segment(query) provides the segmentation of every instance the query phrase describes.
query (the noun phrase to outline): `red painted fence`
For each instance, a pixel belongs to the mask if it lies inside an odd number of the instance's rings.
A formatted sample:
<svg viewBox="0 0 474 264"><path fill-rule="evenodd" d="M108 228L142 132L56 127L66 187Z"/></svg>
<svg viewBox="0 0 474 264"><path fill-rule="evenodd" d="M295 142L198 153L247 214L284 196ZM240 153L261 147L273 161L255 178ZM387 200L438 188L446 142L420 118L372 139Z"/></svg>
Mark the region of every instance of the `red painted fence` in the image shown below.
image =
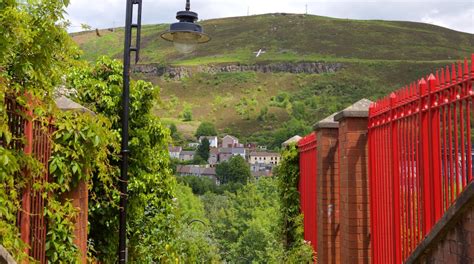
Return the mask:
<svg viewBox="0 0 474 264"><path fill-rule="evenodd" d="M438 71L393 93L388 97L373 104L369 110L369 158L372 253L373 263L401 263L407 258L471 180L473 173L472 161L473 99L474 64L471 60L471 65L466 61Z"/></svg>
<svg viewBox="0 0 474 264"><path fill-rule="evenodd" d="M300 153L300 174L299 187L301 206L301 210L304 216L304 239L310 242L313 248L314 252L317 252L317 187L316 183L317 169L317 142L315 133L311 133L311 134L301 139L298 143L298 150Z"/></svg>
<svg viewBox="0 0 474 264"><path fill-rule="evenodd" d="M42 175L33 179L26 188L22 189L22 196L21 209L18 214L17 225L20 229L22 240L26 242L29 246L27 253L35 260L40 263L47 263L45 252L46 232L47 225L44 216L44 208L46 201L43 197L44 190L33 189L32 186L36 183L48 181L48 163L51 152L51 137L53 126L45 127L39 122L31 120L32 112L19 105L14 100L6 99L6 104L8 116L8 124L15 140L7 147L24 151L26 155L31 155L43 164L45 169ZM29 171L24 171L17 177L24 177ZM21 140L24 136L25 141Z"/></svg>

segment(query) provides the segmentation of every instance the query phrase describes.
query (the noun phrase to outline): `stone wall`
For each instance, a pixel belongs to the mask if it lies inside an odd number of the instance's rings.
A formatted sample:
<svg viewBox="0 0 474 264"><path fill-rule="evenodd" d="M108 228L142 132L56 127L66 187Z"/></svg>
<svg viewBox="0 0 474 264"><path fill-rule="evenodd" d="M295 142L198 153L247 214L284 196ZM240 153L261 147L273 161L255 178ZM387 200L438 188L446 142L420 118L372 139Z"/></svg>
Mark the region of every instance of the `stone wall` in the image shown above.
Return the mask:
<svg viewBox="0 0 474 264"><path fill-rule="evenodd" d="M474 263L474 183L471 183L463 192L445 214L437 223L409 258L406 263L433 264L443 263L462 264Z"/></svg>
<svg viewBox="0 0 474 264"><path fill-rule="evenodd" d="M299 63L274 63L245 65L238 64L222 65L200 66L193 67L167 66L157 64L137 65L133 66L132 72L161 77L165 76L172 79L177 80L191 76L197 73L205 73L214 74L224 72L247 72L249 71L267 73L277 73L284 72L296 74L299 73L315 74L328 73L333 73L343 68L343 64L339 63L305 62L301 62Z"/></svg>

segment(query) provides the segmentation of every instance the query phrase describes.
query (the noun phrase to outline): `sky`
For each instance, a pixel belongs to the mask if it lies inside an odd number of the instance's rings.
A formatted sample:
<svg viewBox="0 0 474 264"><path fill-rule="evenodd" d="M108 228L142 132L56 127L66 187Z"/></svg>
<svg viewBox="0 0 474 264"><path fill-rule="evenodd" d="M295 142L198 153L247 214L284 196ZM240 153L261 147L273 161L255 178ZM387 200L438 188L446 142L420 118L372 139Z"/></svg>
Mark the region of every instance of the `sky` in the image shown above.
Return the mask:
<svg viewBox="0 0 474 264"><path fill-rule="evenodd" d="M340 18L397 20L430 23L455 30L474 34L474 0L368 0L364 1L350 0L250 0L191 0L191 10L199 13L199 19L207 20L207 19L281 12L288 13L303 13ZM85 0L71 0L71 3L66 10L68 14L67 17L72 24L69 31L81 31L80 25L84 23L94 28L123 27L124 23L126 0L101 0L97 1ZM172 23L176 21L175 16L176 12L184 9L186 0L143 0L143 7L142 24Z"/></svg>

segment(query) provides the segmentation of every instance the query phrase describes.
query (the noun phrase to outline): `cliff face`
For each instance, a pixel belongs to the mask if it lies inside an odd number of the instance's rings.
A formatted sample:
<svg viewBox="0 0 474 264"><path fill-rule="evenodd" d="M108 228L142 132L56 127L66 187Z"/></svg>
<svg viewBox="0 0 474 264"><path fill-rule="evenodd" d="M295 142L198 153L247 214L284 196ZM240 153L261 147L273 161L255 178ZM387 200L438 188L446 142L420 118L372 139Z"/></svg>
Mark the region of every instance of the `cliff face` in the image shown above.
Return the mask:
<svg viewBox="0 0 474 264"><path fill-rule="evenodd" d="M212 74L224 72L237 72L252 71L266 73L275 73L284 72L297 74L298 73L316 74L327 73L333 73L343 68L342 63L332 63L310 62L302 62L300 63L274 63L266 64L244 65L235 64L229 65L202 66L190 67L180 67L166 66L154 64L140 65L133 66L133 72L157 76L166 76L172 79L177 80L191 76L195 73L208 73Z"/></svg>

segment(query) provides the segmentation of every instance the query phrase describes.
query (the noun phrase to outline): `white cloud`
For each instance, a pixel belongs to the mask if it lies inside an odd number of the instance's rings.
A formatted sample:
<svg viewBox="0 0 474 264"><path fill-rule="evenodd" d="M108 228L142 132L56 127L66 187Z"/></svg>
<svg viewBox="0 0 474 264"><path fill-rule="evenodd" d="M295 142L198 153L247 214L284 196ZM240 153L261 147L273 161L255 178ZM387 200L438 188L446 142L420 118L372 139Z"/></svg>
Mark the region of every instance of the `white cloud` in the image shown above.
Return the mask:
<svg viewBox="0 0 474 264"><path fill-rule="evenodd" d="M249 9L250 14L258 14L279 12L294 13L304 13L307 5L308 11L311 14L333 17L357 19L369 19L402 20L429 23L450 28L455 30L474 33L474 1L470 0L453 1L445 0L415 0L411 1L395 0L341 0L337 1L331 0L248 0L191 0L191 9L199 13L201 19L206 19L236 16L246 16ZM125 0L103 0L99 1L81 0L71 0L71 4L67 9L69 17L74 26L71 30L77 31L80 24L85 23L90 25L94 28L120 27L124 24ZM174 22L176 11L184 9L185 0L143 0L143 24L149 24Z"/></svg>

